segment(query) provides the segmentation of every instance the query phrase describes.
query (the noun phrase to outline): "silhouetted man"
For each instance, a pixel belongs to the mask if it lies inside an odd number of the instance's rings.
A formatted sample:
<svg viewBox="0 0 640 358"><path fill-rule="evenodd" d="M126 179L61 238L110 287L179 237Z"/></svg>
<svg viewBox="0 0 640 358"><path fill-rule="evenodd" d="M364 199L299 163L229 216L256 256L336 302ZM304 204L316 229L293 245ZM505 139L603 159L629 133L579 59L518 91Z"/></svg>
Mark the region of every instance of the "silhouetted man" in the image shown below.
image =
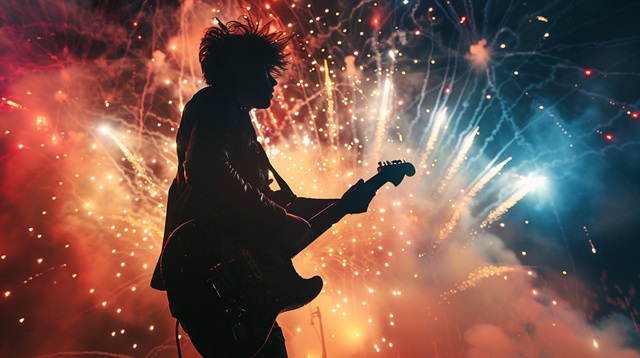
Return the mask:
<svg viewBox="0 0 640 358"><path fill-rule="evenodd" d="M283 51L290 38L280 32L268 33L268 25L261 27L246 16L242 21L233 21L208 28L200 44L199 57L204 78L208 86L197 92L184 108L176 140L178 159L177 175L169 190L164 242L179 225L191 220L222 222L243 235L267 237L283 250L295 254L310 243L308 219L336 199L312 199L296 198L273 169L259 142L249 116L251 108L269 108L276 83L274 76L286 66L285 55ZM179 321L200 354L206 357L226 355L210 341L213 335L234 339L236 333L207 320L206 303L199 301L196 290L192 291L185 285L184 289L169 293L169 302L172 313ZM276 324L258 357L287 357L282 331ZM165 290L164 267L161 272L158 264L152 280L152 287ZM273 172L281 188L277 193L270 189L269 170ZM185 283L191 278L183 277Z"/></svg>

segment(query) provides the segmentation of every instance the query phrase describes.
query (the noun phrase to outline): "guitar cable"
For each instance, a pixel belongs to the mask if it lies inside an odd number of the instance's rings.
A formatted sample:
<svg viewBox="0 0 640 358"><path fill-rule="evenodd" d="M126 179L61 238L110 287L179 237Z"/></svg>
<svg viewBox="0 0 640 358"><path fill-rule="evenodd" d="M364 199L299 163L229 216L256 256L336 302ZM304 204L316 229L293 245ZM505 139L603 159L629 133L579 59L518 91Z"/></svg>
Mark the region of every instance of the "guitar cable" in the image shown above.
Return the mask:
<svg viewBox="0 0 640 358"><path fill-rule="evenodd" d="M176 342L177 346L178 358L182 358L181 351L180 343L179 338L179 321L180 320L176 319L176 323L175 334Z"/></svg>

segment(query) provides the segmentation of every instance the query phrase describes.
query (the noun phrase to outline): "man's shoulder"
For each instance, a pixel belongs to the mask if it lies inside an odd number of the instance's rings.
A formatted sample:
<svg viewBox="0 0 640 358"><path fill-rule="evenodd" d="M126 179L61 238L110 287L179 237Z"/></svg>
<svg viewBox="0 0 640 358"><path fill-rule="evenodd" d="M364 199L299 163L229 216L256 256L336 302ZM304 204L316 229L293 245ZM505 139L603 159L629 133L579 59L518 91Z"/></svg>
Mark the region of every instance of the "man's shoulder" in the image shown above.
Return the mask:
<svg viewBox="0 0 640 358"><path fill-rule="evenodd" d="M227 94L223 91L217 88L211 86L207 86L199 90L195 93L191 99L187 104L187 107L198 108L216 108L223 111L226 107L230 107L231 102Z"/></svg>
<svg viewBox="0 0 640 358"><path fill-rule="evenodd" d="M199 90L185 106L182 116L181 127L184 126L189 132L198 122L200 127L215 130L219 130L228 126L235 121L236 112L233 101L224 93L219 89L209 86Z"/></svg>

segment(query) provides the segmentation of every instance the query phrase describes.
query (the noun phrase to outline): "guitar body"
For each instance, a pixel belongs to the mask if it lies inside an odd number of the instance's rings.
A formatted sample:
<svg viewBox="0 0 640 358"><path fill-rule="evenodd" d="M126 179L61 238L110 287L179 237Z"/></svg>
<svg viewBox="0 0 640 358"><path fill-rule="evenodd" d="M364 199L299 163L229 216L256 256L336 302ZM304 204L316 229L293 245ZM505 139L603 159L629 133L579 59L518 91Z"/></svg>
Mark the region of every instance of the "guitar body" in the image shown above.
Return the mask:
<svg viewBox="0 0 640 358"><path fill-rule="evenodd" d="M169 237L161 258L161 268L172 313L180 320L198 350L198 340L192 333L207 331L206 345L216 347L211 356L226 357L250 357L258 353L266 341L279 313L301 307L319 295L323 285L322 279L317 276L307 279L300 277L289 258L279 253L274 241L266 237L247 237L225 228L225 224L192 220L181 225Z"/></svg>

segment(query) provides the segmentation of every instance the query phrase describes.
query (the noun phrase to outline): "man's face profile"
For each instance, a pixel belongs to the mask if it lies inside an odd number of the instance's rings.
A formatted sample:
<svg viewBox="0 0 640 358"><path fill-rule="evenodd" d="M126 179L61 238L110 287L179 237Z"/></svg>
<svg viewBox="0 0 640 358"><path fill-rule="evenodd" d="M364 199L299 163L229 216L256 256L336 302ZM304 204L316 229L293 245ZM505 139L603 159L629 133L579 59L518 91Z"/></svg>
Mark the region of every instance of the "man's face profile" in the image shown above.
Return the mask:
<svg viewBox="0 0 640 358"><path fill-rule="evenodd" d="M267 65L258 66L252 66L244 71L240 71L238 75L238 82L233 84L236 89L237 98L243 107L252 108L259 108L263 109L269 107L273 96L274 88L277 83L271 73L272 65Z"/></svg>

